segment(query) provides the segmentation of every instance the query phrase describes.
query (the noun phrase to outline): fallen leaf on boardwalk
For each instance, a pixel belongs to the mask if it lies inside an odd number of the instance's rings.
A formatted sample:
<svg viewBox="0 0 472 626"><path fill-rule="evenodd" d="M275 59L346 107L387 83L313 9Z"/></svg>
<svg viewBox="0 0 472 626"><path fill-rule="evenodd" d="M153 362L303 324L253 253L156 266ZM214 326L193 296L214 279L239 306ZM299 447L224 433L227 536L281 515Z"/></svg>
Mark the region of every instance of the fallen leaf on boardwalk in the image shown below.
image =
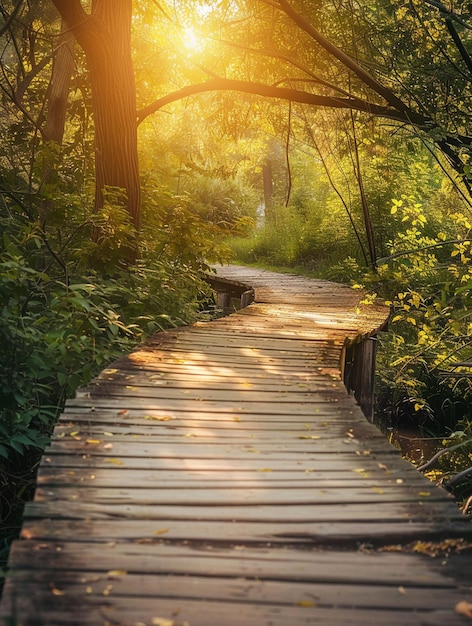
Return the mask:
<svg viewBox="0 0 472 626"><path fill-rule="evenodd" d="M155 416L147 415L143 418L147 420L164 421L168 421L172 419L170 416Z"/></svg>
<svg viewBox="0 0 472 626"><path fill-rule="evenodd" d="M445 556L452 554L459 554L465 551L472 550L472 543L462 539L446 539L440 542L417 541L406 545L392 545L384 546L378 549L379 552L392 552L415 553L421 553L432 557Z"/></svg>
<svg viewBox="0 0 472 626"><path fill-rule="evenodd" d="M56 596L65 596L66 594L66 592L57 588L54 583L51 583L50 586L52 594Z"/></svg>
<svg viewBox="0 0 472 626"><path fill-rule="evenodd" d="M127 575L127 571L125 570L111 570L107 572L107 576L110 578L118 577Z"/></svg>
<svg viewBox="0 0 472 626"><path fill-rule="evenodd" d="M382 463L378 463L377 465L379 468L384 470L388 473L390 473L390 471L386 465Z"/></svg>
<svg viewBox="0 0 472 626"><path fill-rule="evenodd" d="M321 438L320 437L320 436L312 435L303 435L298 437L300 439L316 440Z"/></svg>
<svg viewBox="0 0 472 626"><path fill-rule="evenodd" d="M162 529L155 530L153 534L155 535L159 535L164 534L170 531L169 530L168 528L162 528Z"/></svg>
<svg viewBox="0 0 472 626"><path fill-rule="evenodd" d="M87 439L86 442L88 444L98 444L102 443L102 441L98 439Z"/></svg>
<svg viewBox="0 0 472 626"><path fill-rule="evenodd" d="M123 410L121 410L117 412L117 415L124 415L128 413L129 411L125 409Z"/></svg>
<svg viewBox="0 0 472 626"><path fill-rule="evenodd" d="M174 622L174 620L165 618L166 617L153 617L151 622L152 626L189 626L191 625L187 622Z"/></svg>
<svg viewBox="0 0 472 626"><path fill-rule="evenodd" d="M105 449L112 449L114 447L113 444L109 443L107 444L106 444L102 447Z"/></svg>
<svg viewBox="0 0 472 626"><path fill-rule="evenodd" d="M104 434L102 435L107 436L114 436L112 432L108 432L106 431L102 433Z"/></svg>
<svg viewBox="0 0 472 626"><path fill-rule="evenodd" d="M260 468L256 471L261 472L271 472L274 471L270 468Z"/></svg>
<svg viewBox="0 0 472 626"><path fill-rule="evenodd" d="M406 594L406 591L404 587L403 586L399 586L401 587L398 587L398 592L403 595Z"/></svg>
<svg viewBox="0 0 472 626"><path fill-rule="evenodd" d="M421 497L427 497L431 496L431 492L425 491L419 491L417 495Z"/></svg>
<svg viewBox="0 0 472 626"><path fill-rule="evenodd" d="M121 466L124 466L124 462L118 459L112 458L111 459L107 459L106 462L109 463Z"/></svg>
<svg viewBox="0 0 472 626"><path fill-rule="evenodd" d="M384 494L384 491L380 488L376 487L372 487L372 490L377 493L380 494Z"/></svg>
<svg viewBox="0 0 472 626"><path fill-rule="evenodd" d="M303 600L296 603L296 606L305 607L315 607L316 605L317 604L313 601L309 600Z"/></svg>
<svg viewBox="0 0 472 626"><path fill-rule="evenodd" d="M73 437L77 437L75 436L79 435L79 431L72 431L74 432L71 432L70 431L69 436Z"/></svg>
<svg viewBox="0 0 472 626"><path fill-rule="evenodd" d="M472 619L472 604L466 601L460 601L455 607L455 612L458 614L463 615L470 619Z"/></svg>

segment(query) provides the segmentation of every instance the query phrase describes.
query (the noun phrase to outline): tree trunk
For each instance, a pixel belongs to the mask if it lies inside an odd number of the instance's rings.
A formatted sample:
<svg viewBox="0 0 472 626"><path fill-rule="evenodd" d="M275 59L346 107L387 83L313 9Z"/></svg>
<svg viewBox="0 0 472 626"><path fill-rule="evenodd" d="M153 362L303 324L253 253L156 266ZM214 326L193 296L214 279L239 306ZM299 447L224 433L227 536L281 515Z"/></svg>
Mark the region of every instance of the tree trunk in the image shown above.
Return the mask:
<svg viewBox="0 0 472 626"><path fill-rule="evenodd" d="M55 51L51 79L49 89L46 121L43 133L43 137L45 141L53 141L60 145L62 144L64 132L69 91L71 78L74 67L74 54L75 38L71 31L63 20L62 24L58 44Z"/></svg>
<svg viewBox="0 0 472 626"><path fill-rule="evenodd" d="M104 202L104 190L108 187L120 188L126 191L126 206L137 229L140 223L140 189L137 144L137 123L135 83L131 52L131 32L132 0L94 0L90 16L84 11L79 0L52 0L63 18L70 26L86 55L91 79L95 134L95 157L96 181L95 208L100 209Z"/></svg>

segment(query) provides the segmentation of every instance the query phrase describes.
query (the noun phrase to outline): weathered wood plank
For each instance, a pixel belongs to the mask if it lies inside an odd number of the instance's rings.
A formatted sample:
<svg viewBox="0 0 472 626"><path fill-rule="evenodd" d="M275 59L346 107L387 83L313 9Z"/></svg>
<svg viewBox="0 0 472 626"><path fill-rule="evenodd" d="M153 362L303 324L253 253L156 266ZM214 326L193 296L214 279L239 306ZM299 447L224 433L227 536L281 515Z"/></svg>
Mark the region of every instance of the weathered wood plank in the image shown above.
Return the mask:
<svg viewBox="0 0 472 626"><path fill-rule="evenodd" d="M163 542L158 544L116 543L101 544L99 552L95 544L62 542L59 552L56 543L37 543L31 540L14 543L13 550L17 570L42 570L46 562L48 571L74 570L102 572L123 572L123 576L130 574L165 574L201 576L210 575L215 578L242 577L250 579L294 582L374 585L378 584L422 588L457 588L457 579L451 573L459 569L463 582L472 578L472 559L460 559L456 556L434 558L422 555L387 552L350 552L348 560L344 551L285 547L281 550L275 546L260 548L240 546L211 548L211 546L169 545ZM464 591L468 585L464 582Z"/></svg>
<svg viewBox="0 0 472 626"><path fill-rule="evenodd" d="M231 602L261 604L292 607L306 604L305 608L335 606L352 606L358 608L379 609L395 611L416 610L420 607L432 610L442 608L446 602L452 607L463 598L463 591L446 586L434 589L433 594L431 588L390 585L376 585L374 594L371 585L319 582L311 583L267 580L241 579L222 579L197 576L181 576L173 574L164 576L136 574L109 576L105 573L99 576L96 572L85 572L79 582L68 572L63 572L61 580L57 580L54 570L49 570L45 577L54 582L58 590L66 582L69 596L81 597L88 590L88 595L103 602L109 596L132 599L133 597L190 599L218 602ZM16 576L16 580L28 594L34 595L35 585L42 582L37 572L22 572ZM48 593L45 585L44 593Z"/></svg>
<svg viewBox="0 0 472 626"><path fill-rule="evenodd" d="M26 515L30 517L53 517L59 519L111 519L118 518L132 520L146 519L156 521L167 519L190 520L226 521L231 524L235 521L276 523L293 522L310 522L349 521L353 524L362 524L368 521L375 522L402 521L425 522L429 521L433 524L463 521L463 517L453 503L430 501L424 512L419 502L381 502L375 507L371 502L361 503L325 504L317 506L281 504L219 506L146 504L125 504L98 502L61 501L57 502L41 502L35 501L28 506Z"/></svg>
<svg viewBox="0 0 472 626"><path fill-rule="evenodd" d="M383 520L364 519L362 524L355 524L352 520L323 522L239 522L203 521L193 520L191 524L185 521L173 519L161 519L157 526L154 520L136 519L131 523L127 519L109 518L105 524L101 519L62 519L36 518L27 516L23 527L22 538L43 541L99 543L117 541L137 542L142 544L168 542L208 542L210 537L213 544L250 545L284 544L292 546L310 544L325 546L368 546L403 545L416 542L420 536L422 541L442 541L449 538L463 536L468 528L467 521L448 521L444 519L420 521L395 519Z"/></svg>
<svg viewBox="0 0 472 626"><path fill-rule="evenodd" d="M96 599L90 594L83 593L78 596L60 596L61 590L53 587L58 594L51 599L52 593L32 597L30 588L19 589L26 601L19 611L22 626L78 626L102 626L106 625L133 626L141 625L204 626L276 626L315 624L325 626L365 626L369 624L381 624L385 626L457 626L464 625L464 618L454 613L453 608L438 610L427 609L419 610L365 609L342 605L337 607L297 606L286 606L274 604L252 603L248 604L238 600L231 602L217 602L213 601L158 598L112 598L108 597Z"/></svg>

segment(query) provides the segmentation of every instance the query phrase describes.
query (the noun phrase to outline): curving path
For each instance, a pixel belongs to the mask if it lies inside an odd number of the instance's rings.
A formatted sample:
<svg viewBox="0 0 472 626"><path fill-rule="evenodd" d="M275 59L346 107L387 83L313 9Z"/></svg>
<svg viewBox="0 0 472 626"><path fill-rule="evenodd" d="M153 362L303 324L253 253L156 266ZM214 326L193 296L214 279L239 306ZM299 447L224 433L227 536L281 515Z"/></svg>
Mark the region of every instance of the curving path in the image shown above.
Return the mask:
<svg viewBox="0 0 472 626"><path fill-rule="evenodd" d="M431 484L402 458L366 418L339 378L342 347L376 333L385 323L388 313L384 307L359 306L359 292L328 282L232 266L217 269L219 276L254 288L254 303L229 317L157 334L131 354L120 358L68 403L41 463L35 500L27 506L21 540L14 543L10 557L10 577L6 585L0 614L23 626L300 626L307 623L328 626L453 626L471 622L454 610L461 601L471 601L472 562L462 538L471 535L470 528L447 493Z"/></svg>

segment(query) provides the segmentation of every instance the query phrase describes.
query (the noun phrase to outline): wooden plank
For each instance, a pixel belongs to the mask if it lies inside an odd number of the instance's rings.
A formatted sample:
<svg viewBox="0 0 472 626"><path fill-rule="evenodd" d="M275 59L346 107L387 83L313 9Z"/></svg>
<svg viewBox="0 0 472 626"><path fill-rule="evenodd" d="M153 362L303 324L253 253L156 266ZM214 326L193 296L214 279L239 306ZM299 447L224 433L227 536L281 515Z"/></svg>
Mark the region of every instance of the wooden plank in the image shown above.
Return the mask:
<svg viewBox="0 0 472 626"><path fill-rule="evenodd" d="M90 408L91 403L95 410L104 408L108 409L125 410L129 408L138 408L145 411L160 410L166 411L179 410L195 411L198 402L198 411L210 413L225 413L232 412L237 415L251 414L274 415L282 415L286 420L294 416L312 416L318 407L326 410L332 404L341 404L338 398L320 398L306 399L303 403L291 404L288 408L279 402L268 402L252 403L245 401L238 402L216 401L206 401L189 398L159 399L135 397L128 399L122 396L110 396L106 398L77 398L67 403L67 407L79 408L77 407ZM343 403L343 408L351 408L353 404L348 396Z"/></svg>
<svg viewBox="0 0 472 626"><path fill-rule="evenodd" d="M22 538L42 543L46 541L98 543L117 541L136 542L144 545L165 542L208 542L210 537L213 544L250 545L254 544L264 546L279 544L294 546L300 545L343 546L356 550L360 545L375 546L414 544L420 536L422 542L442 540L471 534L470 524L465 521L445 523L444 519L421 521L395 519L383 520L364 520L362 524L353 524L352 520L323 522L239 522L203 521L193 520L191 524L185 521L173 519L161 519L157 525L154 520L136 519L131 523L127 519L109 518L105 524L101 519L53 519L28 517L28 510L22 532Z"/></svg>
<svg viewBox="0 0 472 626"><path fill-rule="evenodd" d="M330 607L296 606L296 598L293 606L269 605L254 603L247 604L238 600L231 602L216 602L197 600L138 598L101 598L94 602L84 593L70 597L52 596L51 591L37 598L31 596L31 591L27 587L22 595L27 599L17 612L23 626L37 626L44 624L51 626L109 626L166 625L179 626L250 626L278 626L314 624L325 626L365 626L369 624L380 624L390 626L463 626L464 618L456 614L451 606L443 610L422 609L404 610L361 609L351 606ZM84 597L87 603L84 607Z"/></svg>
<svg viewBox="0 0 472 626"><path fill-rule="evenodd" d="M111 519L118 518L130 520L146 519L156 521L172 519L184 521L196 520L221 521L233 523L233 521L274 523L279 522L338 522L350 520L353 525L367 522L407 521L422 522L430 521L433 525L440 523L460 522L464 519L457 507L449 501L429 502L425 510L416 502L380 502L376 507L369 503L338 503L319 506L278 504L252 505L215 506L144 504L126 504L62 500L57 502L41 502L35 501L27 505L26 512L27 517L52 517L58 519Z"/></svg>
<svg viewBox="0 0 472 626"><path fill-rule="evenodd" d="M225 488L230 484L234 484L230 477L216 472L170 471L162 470L154 471L149 469L135 470L116 468L101 468L98 472L88 468L61 469L47 465L40 468L37 480L38 485L43 486L61 485L76 486L92 484L96 487L115 487L126 481L126 486L171 489L190 487L194 489L214 489ZM262 487L267 489L276 488L283 488L287 489L300 488L323 489L328 488L357 489L361 487L382 489L386 487L395 488L404 483L404 479L397 479L381 474L368 478L349 472L333 472L329 474L322 472L249 472L240 471L237 475L237 486L241 488ZM407 488L416 492L424 490L424 482L419 475L408 479Z"/></svg>
<svg viewBox="0 0 472 626"><path fill-rule="evenodd" d="M393 446L389 449L382 445L382 441L372 440L368 444L347 438L338 443L333 439L322 439L315 435L306 435L305 439L292 440L288 438L278 442L253 441L246 439L239 441L228 438L217 443L205 440L196 441L191 432L182 432L180 437L164 437L160 440L159 435L144 437L136 435L130 441L124 438L103 436L97 439L72 437L66 440L62 437L56 438L47 453L83 453L104 456L123 456L171 458L249 458L254 455L281 460L304 460L316 458L320 455L333 455L337 458L349 457L355 461L355 467L359 466L359 456L366 457L378 451L394 456L399 453Z"/></svg>
<svg viewBox="0 0 472 626"><path fill-rule="evenodd" d="M211 546L176 546L164 544L143 544L103 543L98 552L95 544L62 542L59 552L56 543L38 543L31 540L16 542L12 548L17 570L41 570L46 565L49 571L75 570L100 572L121 571L131 574L164 574L222 577L243 577L252 579L295 582L375 585L379 584L421 588L457 588L456 580L451 574L451 562L460 567L460 575L464 582L472 578L472 560L459 560L453 556L434 559L428 556L387 552L351 552L348 559L343 551L285 547L281 549L276 547L257 548L241 546L212 548Z"/></svg>
<svg viewBox="0 0 472 626"><path fill-rule="evenodd" d="M463 591L446 586L439 589L424 588L379 584L375 585L375 593L370 585L354 584L331 584L322 582L312 583L267 580L231 579L211 578L200 576L155 575L129 574L122 576L97 576L96 572L85 572L78 581L69 573L65 572L61 580L55 580L56 589L67 588L67 595L79 597L88 589L88 595L95 599L105 599L143 597L205 600L215 602L234 602L293 607L299 604L306 604L305 608L335 606L354 606L358 608L372 608L395 611L426 609L433 610L441 609L447 602L451 608L463 598ZM15 578L28 595L34 593L34 585L43 582L35 571L28 575L20 571ZM52 570L45 575L52 580L56 579Z"/></svg>
<svg viewBox="0 0 472 626"><path fill-rule="evenodd" d="M404 485L384 486L380 487L376 485L366 487L351 485L347 488L342 487L334 488L324 487L316 489L312 487L284 487L266 486L237 488L228 482L217 487L196 489L195 487L166 489L150 488L134 484L127 486L117 486L113 488L91 485L56 487L52 491L50 487L37 487L35 502L77 501L82 499L91 504L110 505L152 506L171 505L200 506L226 506L231 507L243 505L277 505L324 506L330 504L371 504L378 507L386 502L391 503L427 502L434 502L448 499L447 494L437 490L426 492L419 490L417 486L410 489Z"/></svg>
<svg viewBox="0 0 472 626"><path fill-rule="evenodd" d="M416 470L405 462L404 466L400 467L396 464L389 467L387 459L383 458L384 462L380 463L370 457L361 458L354 455L351 461L339 455L325 455L308 460L304 459L261 459L260 455L252 454L247 458L231 459L223 458L219 459L198 458L186 459L186 463L182 463L182 455L173 458L169 457L126 457L122 459L112 455L107 456L103 455L84 454L79 451L74 455L65 448L62 453L56 453L51 449L47 450L43 460L45 464L58 467L87 467L94 468L120 467L126 469L179 470L183 469L194 472L206 471L221 472L235 472L232 478L237 478L238 472L250 471L257 472L279 472L296 471L308 473L319 471L328 472L353 472L367 477L378 474L379 469L393 477L408 480L408 473L418 476ZM426 478L424 482L425 489L433 487ZM393 461L396 455L392 454Z"/></svg>

